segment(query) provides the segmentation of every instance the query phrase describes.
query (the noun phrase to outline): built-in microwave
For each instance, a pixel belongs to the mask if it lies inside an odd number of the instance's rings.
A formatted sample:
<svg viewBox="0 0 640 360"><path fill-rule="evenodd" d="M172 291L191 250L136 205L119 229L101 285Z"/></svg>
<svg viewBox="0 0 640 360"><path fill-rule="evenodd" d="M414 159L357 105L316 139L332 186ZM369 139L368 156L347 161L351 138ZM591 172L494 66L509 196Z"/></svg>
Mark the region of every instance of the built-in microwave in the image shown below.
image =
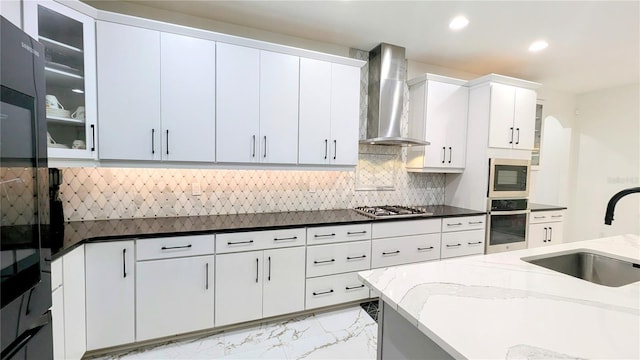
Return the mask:
<svg viewBox="0 0 640 360"><path fill-rule="evenodd" d="M530 160L508 159L503 159L491 158L489 161L489 173L488 198L528 198L529 192L530 164Z"/></svg>

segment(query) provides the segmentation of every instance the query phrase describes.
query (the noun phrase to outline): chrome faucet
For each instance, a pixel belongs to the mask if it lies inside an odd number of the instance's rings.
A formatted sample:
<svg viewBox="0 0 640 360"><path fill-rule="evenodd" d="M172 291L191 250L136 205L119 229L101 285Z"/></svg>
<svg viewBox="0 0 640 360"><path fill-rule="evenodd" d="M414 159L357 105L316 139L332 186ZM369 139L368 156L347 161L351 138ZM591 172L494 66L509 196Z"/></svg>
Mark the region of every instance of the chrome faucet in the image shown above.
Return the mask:
<svg viewBox="0 0 640 360"><path fill-rule="evenodd" d="M608 203L605 216L605 225L611 225L613 219L613 215L616 204L621 198L632 193L640 193L640 187L634 187L619 191L619 192L612 196Z"/></svg>

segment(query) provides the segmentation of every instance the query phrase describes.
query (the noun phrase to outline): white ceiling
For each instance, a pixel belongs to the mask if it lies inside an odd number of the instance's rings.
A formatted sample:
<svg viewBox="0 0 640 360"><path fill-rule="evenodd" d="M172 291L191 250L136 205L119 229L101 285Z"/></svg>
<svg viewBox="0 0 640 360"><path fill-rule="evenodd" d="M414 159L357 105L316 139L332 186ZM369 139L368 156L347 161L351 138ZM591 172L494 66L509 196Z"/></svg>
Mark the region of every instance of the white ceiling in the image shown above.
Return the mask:
<svg viewBox="0 0 640 360"><path fill-rule="evenodd" d="M554 89L577 93L640 82L640 1L354 1L159 1L133 0L138 4L303 38L367 50L381 42L385 42L405 47L408 59L461 71L478 74L497 73L539 82ZM465 14L471 22L467 28L454 33L447 27L450 19L459 14ZM545 39L550 45L540 53L530 53L527 49L530 43L538 39Z"/></svg>

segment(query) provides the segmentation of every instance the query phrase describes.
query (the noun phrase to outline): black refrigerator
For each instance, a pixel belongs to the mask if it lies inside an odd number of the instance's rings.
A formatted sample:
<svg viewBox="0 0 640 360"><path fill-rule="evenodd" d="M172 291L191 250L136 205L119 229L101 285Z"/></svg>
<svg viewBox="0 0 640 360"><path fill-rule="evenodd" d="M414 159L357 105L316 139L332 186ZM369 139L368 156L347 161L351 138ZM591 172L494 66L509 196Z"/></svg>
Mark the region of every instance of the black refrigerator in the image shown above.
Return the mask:
<svg viewBox="0 0 640 360"><path fill-rule="evenodd" d="M51 320L51 293L50 272L51 250L47 236L47 224L49 220L49 206L47 156L47 134L45 108L44 50L40 44L4 18L0 17L0 177L0 226L1 310L0 314L1 359L53 359Z"/></svg>

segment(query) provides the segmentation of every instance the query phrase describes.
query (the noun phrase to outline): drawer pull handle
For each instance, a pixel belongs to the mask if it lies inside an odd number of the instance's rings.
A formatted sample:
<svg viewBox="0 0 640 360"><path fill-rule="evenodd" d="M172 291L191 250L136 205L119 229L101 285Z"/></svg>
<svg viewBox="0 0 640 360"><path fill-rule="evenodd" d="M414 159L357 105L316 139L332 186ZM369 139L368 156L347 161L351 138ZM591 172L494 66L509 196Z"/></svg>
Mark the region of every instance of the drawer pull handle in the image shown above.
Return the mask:
<svg viewBox="0 0 640 360"><path fill-rule="evenodd" d="M250 244L254 242L253 240L248 240L248 241L233 242L229 242L226 244L230 245L245 244Z"/></svg>
<svg viewBox="0 0 640 360"><path fill-rule="evenodd" d="M482 241L477 241L479 242L468 242L468 245L475 245L482 244Z"/></svg>
<svg viewBox="0 0 640 360"><path fill-rule="evenodd" d="M349 260L356 259L366 258L366 255L360 255L362 256L349 257L349 256L345 259Z"/></svg>
<svg viewBox="0 0 640 360"><path fill-rule="evenodd" d="M484 222L482 221L475 221L473 222L469 222L470 225L477 224L481 224Z"/></svg>
<svg viewBox="0 0 640 360"><path fill-rule="evenodd" d="M390 252L383 252L382 255L398 254L401 252L398 250Z"/></svg>
<svg viewBox="0 0 640 360"><path fill-rule="evenodd" d="M447 226L460 226L464 224L461 223L450 223L452 224L447 224Z"/></svg>
<svg viewBox="0 0 640 360"><path fill-rule="evenodd" d="M432 246L429 247L424 247L422 248L418 247L417 250L419 251L426 250L430 250L435 248Z"/></svg>
<svg viewBox="0 0 640 360"><path fill-rule="evenodd" d="M297 236L292 236L294 237L280 238L274 238L274 241L281 241L292 240L296 240L297 238Z"/></svg>
<svg viewBox="0 0 640 360"><path fill-rule="evenodd" d="M332 237L336 235L335 233L330 233L332 234L315 234L314 236L315 238L328 237Z"/></svg>
<svg viewBox="0 0 640 360"><path fill-rule="evenodd" d="M335 262L335 259L331 259L329 260L324 260L320 261L314 260L314 264L318 264L327 263Z"/></svg>
<svg viewBox="0 0 640 360"><path fill-rule="evenodd" d="M347 286L346 285L345 290L350 290L360 288L362 288L366 286L363 284L360 285L356 286Z"/></svg>
<svg viewBox="0 0 640 360"><path fill-rule="evenodd" d="M161 247L161 250L171 250L176 249L191 248L192 246L192 244L188 244L190 245L178 246L173 246L167 247L165 246Z"/></svg>
<svg viewBox="0 0 640 360"><path fill-rule="evenodd" d="M544 219L547 217L545 216L534 216L534 219Z"/></svg>
<svg viewBox="0 0 640 360"><path fill-rule="evenodd" d="M553 215L550 217L555 218L560 218L564 216L562 215Z"/></svg>
<svg viewBox="0 0 640 360"><path fill-rule="evenodd" d="M347 232L347 235L352 235L365 234L368 232L366 231L360 231L358 232Z"/></svg>
<svg viewBox="0 0 640 360"><path fill-rule="evenodd" d="M322 292L313 292L312 294L315 296L326 294L333 293L334 291L335 290L331 289L330 290Z"/></svg>
<svg viewBox="0 0 640 360"><path fill-rule="evenodd" d="M446 247L457 247L462 245L459 243L458 244L454 244L454 245L447 244Z"/></svg>

